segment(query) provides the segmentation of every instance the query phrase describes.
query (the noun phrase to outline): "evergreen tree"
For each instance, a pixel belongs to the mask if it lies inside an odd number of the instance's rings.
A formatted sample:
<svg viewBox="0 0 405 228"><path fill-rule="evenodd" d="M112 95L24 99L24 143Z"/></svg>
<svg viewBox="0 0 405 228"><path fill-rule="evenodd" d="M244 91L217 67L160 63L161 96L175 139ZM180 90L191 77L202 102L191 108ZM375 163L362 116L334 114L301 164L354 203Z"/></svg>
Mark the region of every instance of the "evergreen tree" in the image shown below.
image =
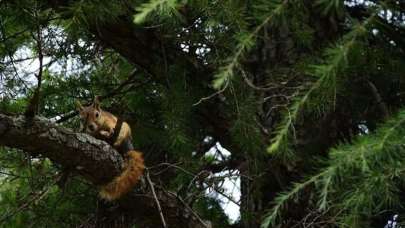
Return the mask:
<svg viewBox="0 0 405 228"><path fill-rule="evenodd" d="M218 1L196 0L126 0L52 1L20 0L0 2L0 227L24 227L30 224L35 227L156 227L165 222L170 227L292 227L381 227L396 213L403 222L404 164L405 113L403 102L405 96L403 75L405 71L405 2L392 0L314 0L230 0ZM162 212L152 199L153 208L147 202L152 197L149 183L140 184L127 198L114 202L104 202L98 198L99 172L82 173L65 164L79 164L80 160L67 153L74 145L100 145L100 141L60 140L52 148L43 140L31 140L26 147L22 139L42 138L43 126L48 126L55 135L78 130L79 121L74 107L77 100L90 103L95 95L100 95L105 109L126 120L132 126L134 147L143 152L148 170L145 175L158 193L155 197L162 208ZM219 195L240 207L240 218L235 222L230 221L221 205L220 197L212 197L209 192ZM226 180L240 180L240 201L226 191ZM65 146L67 155L52 152ZM123 160L115 153L110 159ZM220 146L231 152L228 157ZM10 135L17 137L8 141Z"/></svg>

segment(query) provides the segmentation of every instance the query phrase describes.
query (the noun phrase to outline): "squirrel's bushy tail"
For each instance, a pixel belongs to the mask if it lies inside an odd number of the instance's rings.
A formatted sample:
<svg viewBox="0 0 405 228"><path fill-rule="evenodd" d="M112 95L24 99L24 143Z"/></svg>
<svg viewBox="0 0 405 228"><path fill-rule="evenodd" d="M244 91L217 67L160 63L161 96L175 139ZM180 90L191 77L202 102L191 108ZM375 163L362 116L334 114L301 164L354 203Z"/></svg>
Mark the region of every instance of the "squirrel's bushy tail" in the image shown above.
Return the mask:
<svg viewBox="0 0 405 228"><path fill-rule="evenodd" d="M128 151L127 154L127 158L126 165L123 171L120 175L116 177L109 183L101 188L100 195L101 198L111 201L119 198L130 191L133 187L138 181L143 174L144 168L145 168L142 153L135 151Z"/></svg>

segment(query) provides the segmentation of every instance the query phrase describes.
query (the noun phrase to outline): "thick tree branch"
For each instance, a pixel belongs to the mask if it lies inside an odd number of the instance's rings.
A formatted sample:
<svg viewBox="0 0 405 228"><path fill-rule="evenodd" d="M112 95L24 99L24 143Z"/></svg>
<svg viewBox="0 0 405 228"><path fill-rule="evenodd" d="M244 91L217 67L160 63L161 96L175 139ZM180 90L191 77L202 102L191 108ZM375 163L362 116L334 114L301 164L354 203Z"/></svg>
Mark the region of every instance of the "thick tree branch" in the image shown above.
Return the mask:
<svg viewBox="0 0 405 228"><path fill-rule="evenodd" d="M43 118L39 117L29 120L22 116L11 117L6 115L0 114L0 145L21 149L30 154L40 154L65 167L73 168L81 175L96 185L104 184L120 173L123 163L122 157L109 145L105 142L96 139L88 135L79 133L75 133L69 130L58 126Z"/></svg>
<svg viewBox="0 0 405 228"><path fill-rule="evenodd" d="M101 185L107 183L121 172L124 162L120 154L104 141L98 140L86 134L80 133L76 133L70 130L57 125L44 118L36 116L31 119L21 116L11 116L0 113L0 146L5 146L20 149L30 154L41 154L56 163L61 165L65 168L70 168L76 170L76 172L95 185ZM142 224L141 227L160 227L161 224L151 188L140 192L130 194L119 201L119 205L129 213L131 213L131 218L137 220L137 224ZM178 198L165 192L157 189L155 194L159 199L162 211L167 219L167 223L169 227L204 227L190 208L185 207Z"/></svg>

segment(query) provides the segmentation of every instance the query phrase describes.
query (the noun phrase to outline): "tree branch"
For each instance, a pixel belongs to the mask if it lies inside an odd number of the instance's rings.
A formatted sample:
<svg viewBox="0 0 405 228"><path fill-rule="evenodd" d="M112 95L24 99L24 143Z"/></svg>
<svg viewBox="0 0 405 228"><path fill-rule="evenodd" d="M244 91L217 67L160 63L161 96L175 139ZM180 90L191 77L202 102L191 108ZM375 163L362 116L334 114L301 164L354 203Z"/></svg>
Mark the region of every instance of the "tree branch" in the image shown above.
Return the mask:
<svg viewBox="0 0 405 228"><path fill-rule="evenodd" d="M107 183L120 173L123 167L124 162L120 154L107 143L82 133L77 133L53 123L47 119L38 116L28 119L23 116L10 116L0 113L0 146L5 146L20 149L30 154L40 154L61 165L65 168L71 168L93 184L98 186ZM131 213L131 218L142 224L146 227L160 227L161 223L155 201L150 188L136 193L131 193L122 199L118 201L119 206L123 208L129 213ZM166 212L167 223L168 227L203 227L195 215L193 211L183 205L175 196L168 194L161 190L156 189L155 195L159 197L159 201L163 210Z"/></svg>
<svg viewBox="0 0 405 228"><path fill-rule="evenodd" d="M385 119L386 119L389 117L389 113L388 109L379 92L375 85L371 81L367 80L367 83L376 101L376 103L382 114Z"/></svg>

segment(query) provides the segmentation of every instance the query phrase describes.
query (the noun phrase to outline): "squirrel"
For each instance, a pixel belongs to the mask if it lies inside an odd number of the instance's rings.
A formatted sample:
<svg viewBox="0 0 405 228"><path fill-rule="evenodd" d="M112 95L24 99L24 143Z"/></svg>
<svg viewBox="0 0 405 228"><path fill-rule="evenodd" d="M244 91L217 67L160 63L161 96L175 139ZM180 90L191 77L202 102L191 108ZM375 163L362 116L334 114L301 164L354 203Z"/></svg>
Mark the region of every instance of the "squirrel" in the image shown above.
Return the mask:
<svg viewBox="0 0 405 228"><path fill-rule="evenodd" d="M107 141L110 144L120 153L126 157L125 166L123 172L109 183L101 187L100 193L100 197L109 201L115 200L128 193L139 180L143 174L145 167L142 153L134 150L131 140L132 138L130 126L125 122L118 119L117 117L110 113L101 109L99 98L97 95L92 104L84 108L79 101L75 102L78 109L81 121L81 131L89 134L99 139Z"/></svg>

